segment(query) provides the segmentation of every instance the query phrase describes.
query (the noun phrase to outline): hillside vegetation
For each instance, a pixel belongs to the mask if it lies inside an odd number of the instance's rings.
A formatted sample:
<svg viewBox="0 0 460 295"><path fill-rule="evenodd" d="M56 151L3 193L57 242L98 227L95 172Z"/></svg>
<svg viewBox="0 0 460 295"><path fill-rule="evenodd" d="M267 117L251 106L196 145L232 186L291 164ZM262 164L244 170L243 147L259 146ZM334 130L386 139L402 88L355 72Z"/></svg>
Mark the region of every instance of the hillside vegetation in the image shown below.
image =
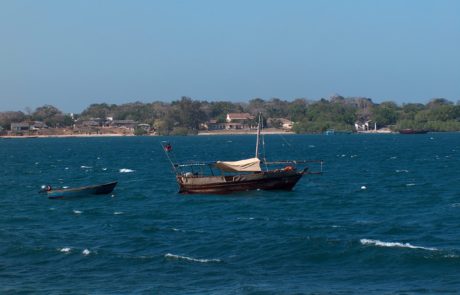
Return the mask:
<svg viewBox="0 0 460 295"><path fill-rule="evenodd" d="M294 122L293 130L298 133L322 132L331 128L341 131L354 131L354 122L375 121L378 128L388 127L396 131L403 128L422 129L432 131L460 131L460 105L443 98L436 98L426 104L416 103L410 103L399 105L390 101L375 104L370 98L353 97L347 98L337 95L329 98L316 101L301 99L290 101L275 98L268 100L257 98L245 103L238 103L226 101L202 101L184 97L171 103L161 102L144 103L140 102L128 103L119 105L102 103L89 105L82 113L73 115L65 114L54 106L46 105L39 107L33 111L16 111L0 112L0 126L7 130L12 122L35 121L43 121L50 127L66 127L71 126L80 120L111 117L115 120L133 120L139 123L147 123L154 127L159 134L195 134L199 129L201 124L213 119L223 122L227 113L246 112L253 114L262 113L265 118L285 118Z"/></svg>

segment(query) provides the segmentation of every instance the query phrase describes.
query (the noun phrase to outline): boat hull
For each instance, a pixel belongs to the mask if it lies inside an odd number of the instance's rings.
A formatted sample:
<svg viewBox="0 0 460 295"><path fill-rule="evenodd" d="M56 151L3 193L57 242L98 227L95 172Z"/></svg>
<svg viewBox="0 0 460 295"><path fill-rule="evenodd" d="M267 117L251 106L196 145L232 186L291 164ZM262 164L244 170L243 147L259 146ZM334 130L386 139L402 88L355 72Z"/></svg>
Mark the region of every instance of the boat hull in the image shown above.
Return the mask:
<svg viewBox="0 0 460 295"><path fill-rule="evenodd" d="M403 129L398 132L401 134L425 134L429 132L426 130L421 130L407 129Z"/></svg>
<svg viewBox="0 0 460 295"><path fill-rule="evenodd" d="M53 199L73 198L86 197L94 195L103 195L111 193L117 184L117 182L108 183L99 185L90 186L75 188L62 189L56 190L51 190L47 192L48 198Z"/></svg>
<svg viewBox="0 0 460 295"><path fill-rule="evenodd" d="M292 190L293 188L303 175L305 173L297 171L278 171L276 172L270 171L259 173L229 176L196 176L188 177L180 175L177 176L177 181L179 185L179 193L188 194L195 194L199 193L204 194L226 194L245 191L256 190Z"/></svg>

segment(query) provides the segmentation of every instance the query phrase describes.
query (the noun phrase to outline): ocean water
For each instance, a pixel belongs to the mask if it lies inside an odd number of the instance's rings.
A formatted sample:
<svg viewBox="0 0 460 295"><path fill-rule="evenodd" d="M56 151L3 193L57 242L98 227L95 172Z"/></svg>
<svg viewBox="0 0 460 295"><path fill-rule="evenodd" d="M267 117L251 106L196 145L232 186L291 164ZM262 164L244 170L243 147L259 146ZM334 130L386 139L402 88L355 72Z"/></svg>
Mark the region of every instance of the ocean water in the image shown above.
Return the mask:
<svg viewBox="0 0 460 295"><path fill-rule="evenodd" d="M213 195L180 195L170 166L160 146L160 140L170 140L176 160L235 160L253 156L255 136L225 136L96 138L0 139L0 294L383 294L447 294L460 292L460 133L431 133L423 135L265 135L267 159L321 159L325 161L324 175L305 176L290 193L257 191L225 196ZM76 186L113 181L120 181L112 195L74 200L50 200L36 192L43 183L58 186Z"/></svg>

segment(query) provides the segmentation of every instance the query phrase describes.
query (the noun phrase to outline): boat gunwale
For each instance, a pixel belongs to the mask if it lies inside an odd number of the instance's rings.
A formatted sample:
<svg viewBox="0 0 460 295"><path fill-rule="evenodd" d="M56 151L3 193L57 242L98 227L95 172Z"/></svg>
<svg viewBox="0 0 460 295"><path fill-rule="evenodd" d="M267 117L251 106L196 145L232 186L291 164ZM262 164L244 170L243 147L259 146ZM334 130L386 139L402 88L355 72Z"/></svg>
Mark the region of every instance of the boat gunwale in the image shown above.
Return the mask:
<svg viewBox="0 0 460 295"><path fill-rule="evenodd" d="M82 190L93 189L101 187L106 187L112 185L116 186L115 185L119 182L115 181L113 182L111 182L103 184L87 186L82 187L66 188L56 189L52 189L49 191L46 192L48 193L52 193L67 192L80 191Z"/></svg>

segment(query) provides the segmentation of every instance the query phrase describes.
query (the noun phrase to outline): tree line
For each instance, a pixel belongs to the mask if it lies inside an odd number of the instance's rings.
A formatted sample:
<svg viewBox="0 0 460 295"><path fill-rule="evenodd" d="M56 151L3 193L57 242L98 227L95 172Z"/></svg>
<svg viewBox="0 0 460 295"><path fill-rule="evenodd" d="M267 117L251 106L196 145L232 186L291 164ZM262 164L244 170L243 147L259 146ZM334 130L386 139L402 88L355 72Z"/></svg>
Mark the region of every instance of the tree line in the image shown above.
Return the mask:
<svg viewBox="0 0 460 295"><path fill-rule="evenodd" d="M71 115L64 113L52 105L46 105L39 107L34 110L0 112L0 126L8 130L12 122L41 121L54 128L69 127L79 121L94 118L102 118L111 117L115 120L133 120L137 122L150 124L161 135L177 134L196 134L201 124L213 119L224 123L227 113L247 112L254 115L260 113L266 118L285 118L294 122L293 130L297 133L309 133L322 132L329 129L334 129L338 131L354 131L354 122L362 122L371 121L376 122L378 128L388 127L395 131L407 128L435 131L460 131L460 104L441 98L436 98L425 104L419 103L407 103L400 105L391 101L375 103L369 98L357 97L344 97L337 94L327 99L322 99L314 101L306 99L297 99L290 101L277 98L266 100L257 98L241 103L225 101L213 101L197 100L187 97L169 103L156 101L150 103L136 102L117 105L104 103L92 104L79 114Z"/></svg>

